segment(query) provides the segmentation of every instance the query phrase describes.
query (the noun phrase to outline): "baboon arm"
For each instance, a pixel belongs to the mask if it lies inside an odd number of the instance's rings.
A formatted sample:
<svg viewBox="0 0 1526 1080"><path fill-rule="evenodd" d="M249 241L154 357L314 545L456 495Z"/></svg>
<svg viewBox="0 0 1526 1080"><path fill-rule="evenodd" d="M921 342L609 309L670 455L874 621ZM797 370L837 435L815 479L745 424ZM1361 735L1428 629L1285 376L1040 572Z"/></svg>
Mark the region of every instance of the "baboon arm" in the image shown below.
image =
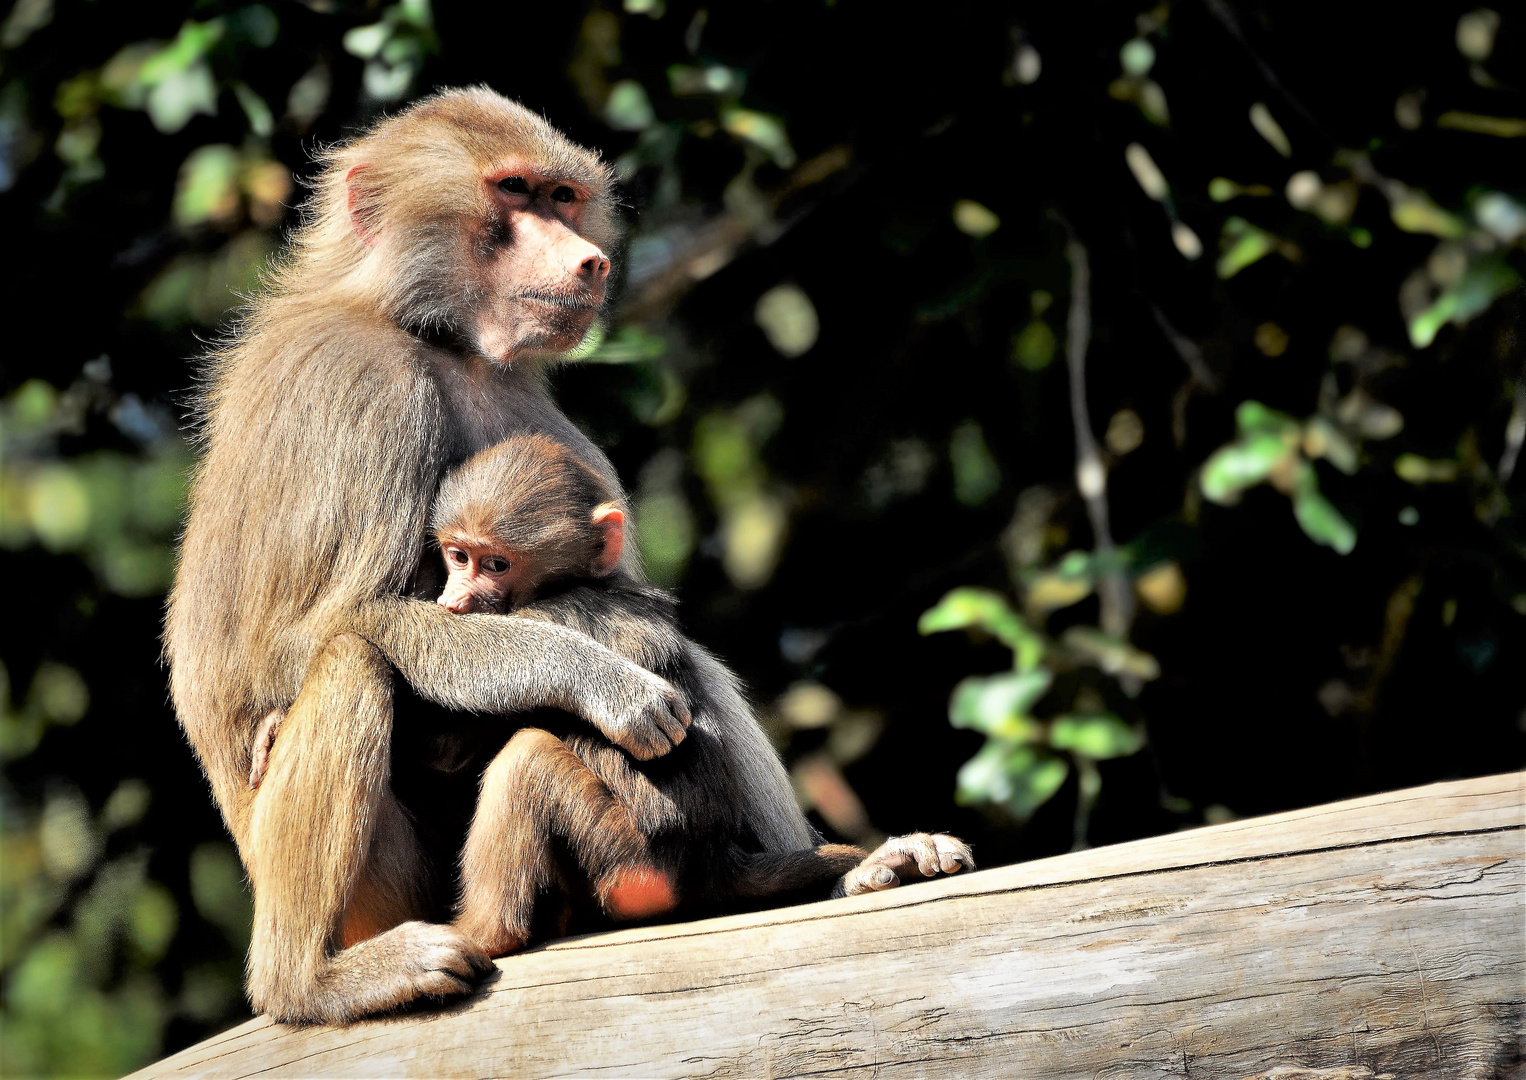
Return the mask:
<svg viewBox="0 0 1526 1080"><path fill-rule="evenodd" d="M540 707L556 707L585 718L610 740L643 760L662 755L683 739L691 716L683 696L669 683L576 630L534 619L486 614L457 615L432 602L387 596L362 603L347 627L374 644L422 697L452 709L481 713L512 714Z"/></svg>

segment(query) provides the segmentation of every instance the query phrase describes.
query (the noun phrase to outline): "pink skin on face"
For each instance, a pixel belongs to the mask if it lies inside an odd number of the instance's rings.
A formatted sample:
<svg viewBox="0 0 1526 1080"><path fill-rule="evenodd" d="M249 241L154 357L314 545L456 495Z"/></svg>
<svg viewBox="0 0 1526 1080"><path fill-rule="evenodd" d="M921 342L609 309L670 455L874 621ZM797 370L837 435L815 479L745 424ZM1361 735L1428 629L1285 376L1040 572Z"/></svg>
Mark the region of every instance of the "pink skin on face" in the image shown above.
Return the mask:
<svg viewBox="0 0 1526 1080"><path fill-rule="evenodd" d="M510 281L531 283L514 294L491 303L478 330L479 346L491 357L506 361L523 352L571 349L582 339L604 299L610 263L606 255L578 232L587 207L588 193L579 186L542 173L523 163L508 161L485 178L489 195L514 241L501 249L491 273Z"/></svg>
<svg viewBox="0 0 1526 1080"><path fill-rule="evenodd" d="M512 560L499 551L458 544L447 544L442 548L448 572L447 582L437 602L454 613L463 614L475 612L501 612L507 608L511 589Z"/></svg>

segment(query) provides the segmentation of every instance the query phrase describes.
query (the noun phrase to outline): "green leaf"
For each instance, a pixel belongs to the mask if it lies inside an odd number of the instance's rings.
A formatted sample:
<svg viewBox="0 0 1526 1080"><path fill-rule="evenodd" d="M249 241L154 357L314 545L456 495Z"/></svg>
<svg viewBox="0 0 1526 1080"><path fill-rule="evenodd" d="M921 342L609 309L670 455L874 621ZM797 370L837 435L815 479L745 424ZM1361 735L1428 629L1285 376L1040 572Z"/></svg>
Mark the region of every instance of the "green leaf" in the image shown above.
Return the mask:
<svg viewBox="0 0 1526 1080"><path fill-rule="evenodd" d="M1276 238L1241 218L1233 217L1226 221L1223 230L1224 249L1217 263L1217 274L1222 279L1227 279L1276 250Z"/></svg>
<svg viewBox="0 0 1526 1080"><path fill-rule="evenodd" d="M342 40L344 49L353 56L368 60L376 56L392 35L392 26L385 22L380 22L353 28L345 33Z"/></svg>
<svg viewBox="0 0 1526 1080"><path fill-rule="evenodd" d="M1200 477L1200 486L1204 496L1215 503L1230 504L1236 501L1241 492L1264 481L1295 449L1279 434L1262 434L1226 445L1214 453L1203 465Z"/></svg>
<svg viewBox="0 0 1526 1080"><path fill-rule="evenodd" d="M1067 630L1062 637L1063 643L1083 661L1091 663L1107 674L1116 676L1126 674L1148 681L1160 676L1159 662L1151 655L1094 627L1076 626Z"/></svg>
<svg viewBox="0 0 1526 1080"><path fill-rule="evenodd" d="M605 119L610 126L618 130L629 131L639 131L648 127L655 121L655 113L644 87L636 80L626 79L618 82L612 87L605 108Z"/></svg>
<svg viewBox="0 0 1526 1080"><path fill-rule="evenodd" d="M1268 407L1258 401L1248 399L1238 405L1235 412L1237 429L1241 435L1264 434L1276 434L1283 437L1288 437L1294 433L1298 426L1297 421L1290 415Z"/></svg>
<svg viewBox="0 0 1526 1080"><path fill-rule="evenodd" d="M1463 235L1467 230L1466 225L1458 218L1437 206L1424 192L1410 190L1391 202L1391 217L1395 224L1406 232L1432 235L1440 237L1455 237Z"/></svg>
<svg viewBox="0 0 1526 1080"><path fill-rule="evenodd" d="M1030 741L1040 734L1037 725L1026 715L1052 684L1053 675L1042 667L1027 672L998 674L994 676L966 678L957 685L951 697L949 712L950 721L954 727L974 730L1015 743Z"/></svg>
<svg viewBox="0 0 1526 1080"><path fill-rule="evenodd" d="M923 613L918 623L918 632L924 635L956 629L979 628L993 635L1016 652L1016 667L1020 672L1035 668L1043 654L1043 641L1012 608L1005 597L991 590L962 586L951 591L934 607Z"/></svg>
<svg viewBox="0 0 1526 1080"><path fill-rule="evenodd" d="M1069 770L1068 763L1046 751L1028 746L1014 746L992 739L960 769L957 780L956 797L961 804L993 803L1005 807L1017 820L1025 820L1040 806L1051 798L1064 782Z"/></svg>
<svg viewBox="0 0 1526 1080"><path fill-rule="evenodd" d="M1354 548L1356 541L1355 529L1318 490L1317 479L1313 466L1305 462L1298 472L1292 497L1295 519L1308 537L1319 543L1330 547L1342 555L1347 554Z"/></svg>
<svg viewBox="0 0 1526 1080"><path fill-rule="evenodd" d="M1455 480L1458 474L1457 462L1450 460L1431 460L1412 453L1407 453L1400 456L1395 462L1394 466L1396 474L1409 483L1416 484L1435 482L1447 483Z"/></svg>
<svg viewBox="0 0 1526 1080"><path fill-rule="evenodd" d="M1102 760L1131 755L1143 747L1145 741L1143 732L1110 713L1088 715L1066 715L1056 718L1050 726L1049 743L1055 749L1068 750L1096 760Z"/></svg>
<svg viewBox="0 0 1526 1080"><path fill-rule="evenodd" d="M1012 341L1012 358L1023 368L1030 371L1041 371L1051 363L1055 354L1057 343L1052 329L1036 315Z"/></svg>
<svg viewBox="0 0 1526 1080"><path fill-rule="evenodd" d="M1458 282L1439 296L1432 305L1411 319L1408 329L1412 344L1419 349L1429 346L1442 326L1449 322L1461 325L1490 306L1495 298L1514 287L1520 276L1503 261L1492 259L1472 263Z"/></svg>
<svg viewBox="0 0 1526 1080"><path fill-rule="evenodd" d="M779 119L764 113L738 107L725 109L722 115L722 126L731 134L764 150L780 168L789 168L795 163L796 157L783 124Z"/></svg>
<svg viewBox="0 0 1526 1080"><path fill-rule="evenodd" d="M189 20L185 22L175 40L146 61L137 72L138 81L145 85L155 85L187 70L204 56L222 37L224 26L221 19L214 19L204 23Z"/></svg>
<svg viewBox="0 0 1526 1080"><path fill-rule="evenodd" d="M238 173L241 161L237 150L226 144L212 144L195 149L181 165L171 215L181 227L190 227L213 221L230 219L237 214L239 208Z"/></svg>

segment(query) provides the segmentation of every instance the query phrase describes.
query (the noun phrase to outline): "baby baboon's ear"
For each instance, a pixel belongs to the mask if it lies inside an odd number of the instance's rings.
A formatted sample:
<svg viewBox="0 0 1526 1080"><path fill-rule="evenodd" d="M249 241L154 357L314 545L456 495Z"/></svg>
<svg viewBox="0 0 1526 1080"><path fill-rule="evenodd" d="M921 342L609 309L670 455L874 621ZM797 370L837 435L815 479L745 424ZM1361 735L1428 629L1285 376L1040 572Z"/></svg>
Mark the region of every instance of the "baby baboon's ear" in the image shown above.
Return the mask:
<svg viewBox="0 0 1526 1080"><path fill-rule="evenodd" d="M623 510L615 503L602 503L593 510L592 522L601 539L601 543L596 551L592 567L593 574L600 577L612 574L619 564L623 552L625 536L625 516Z"/></svg>

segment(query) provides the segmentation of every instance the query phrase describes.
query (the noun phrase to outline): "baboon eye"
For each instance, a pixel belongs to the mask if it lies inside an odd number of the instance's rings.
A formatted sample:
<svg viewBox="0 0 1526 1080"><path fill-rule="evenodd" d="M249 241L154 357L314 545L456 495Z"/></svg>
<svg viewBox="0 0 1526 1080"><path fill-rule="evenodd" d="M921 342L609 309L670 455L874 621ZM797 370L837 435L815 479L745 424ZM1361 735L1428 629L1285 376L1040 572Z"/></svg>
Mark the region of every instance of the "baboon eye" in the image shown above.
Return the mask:
<svg viewBox="0 0 1526 1080"><path fill-rule="evenodd" d="M490 556L482 560L481 564L484 570L493 574L500 574L506 572L512 565L510 561L501 557L495 556Z"/></svg>
<svg viewBox="0 0 1526 1080"><path fill-rule="evenodd" d="M448 557L452 563L459 566L465 566L468 562L468 557L466 553L460 549L449 549Z"/></svg>
<svg viewBox="0 0 1526 1080"><path fill-rule="evenodd" d="M501 179L498 186L505 192L517 194L529 194L529 186L523 177L515 176L510 176Z"/></svg>
<svg viewBox="0 0 1526 1080"><path fill-rule="evenodd" d="M563 185L555 188L552 192L550 197L554 201L564 203L570 203L574 201L576 197L576 192L569 186Z"/></svg>

